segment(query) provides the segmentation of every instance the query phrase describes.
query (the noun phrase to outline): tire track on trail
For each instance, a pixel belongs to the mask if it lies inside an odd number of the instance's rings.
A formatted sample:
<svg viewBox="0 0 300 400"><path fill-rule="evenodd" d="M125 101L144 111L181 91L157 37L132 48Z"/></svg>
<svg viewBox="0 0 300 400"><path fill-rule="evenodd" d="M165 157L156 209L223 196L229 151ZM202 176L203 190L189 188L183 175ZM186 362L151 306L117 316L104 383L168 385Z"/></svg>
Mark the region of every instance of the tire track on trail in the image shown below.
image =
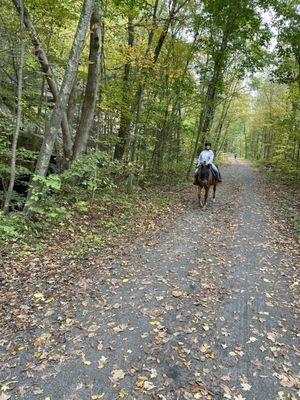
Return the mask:
<svg viewBox="0 0 300 400"><path fill-rule="evenodd" d="M64 326L61 345L55 347L48 343L50 354L65 355L52 359L33 356L37 351L43 353L43 345L25 351L8 362L1 375L16 380L13 390L7 392L11 399L87 400L92 399L116 400L120 398L135 399L203 399L264 400L297 399L297 335L295 265L299 250L290 238L278 243L278 234L271 208L259 192L259 177L247 164L236 163L224 168L224 184L218 187L216 204L203 211L198 208L194 191L183 192L183 201L189 204L188 210L151 241L142 241L131 247L128 255L115 259L95 272L88 284L96 287L91 296L82 298L81 306ZM36 335L50 335L54 333L40 331ZM288 248L283 245L290 239Z"/></svg>

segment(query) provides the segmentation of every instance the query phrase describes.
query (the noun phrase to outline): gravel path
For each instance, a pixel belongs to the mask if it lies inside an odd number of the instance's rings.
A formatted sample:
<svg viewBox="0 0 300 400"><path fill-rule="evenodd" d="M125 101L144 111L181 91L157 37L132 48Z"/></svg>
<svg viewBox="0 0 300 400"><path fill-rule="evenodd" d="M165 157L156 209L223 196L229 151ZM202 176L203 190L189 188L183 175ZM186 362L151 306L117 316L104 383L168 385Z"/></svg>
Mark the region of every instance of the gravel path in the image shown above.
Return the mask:
<svg viewBox="0 0 300 400"><path fill-rule="evenodd" d="M297 329L296 298L299 287L296 272L296 265L300 250L289 234L282 231L283 217L278 219L273 210L272 201L268 201L258 173L245 164L233 161L224 171L224 183L217 188L217 202L203 211L197 207L196 196L186 195L187 211L165 229L155 234L152 239L131 245L126 255L112 260L100 269L89 279L78 283L77 290L82 290L81 306L68 304L69 314L59 322L60 332L56 328L45 330L42 324L31 335L36 338L32 345L11 354L1 372L0 399L48 400L133 399L211 399L256 400L299 399L299 334ZM36 303L45 309L45 318L51 317L51 302L37 296Z"/></svg>

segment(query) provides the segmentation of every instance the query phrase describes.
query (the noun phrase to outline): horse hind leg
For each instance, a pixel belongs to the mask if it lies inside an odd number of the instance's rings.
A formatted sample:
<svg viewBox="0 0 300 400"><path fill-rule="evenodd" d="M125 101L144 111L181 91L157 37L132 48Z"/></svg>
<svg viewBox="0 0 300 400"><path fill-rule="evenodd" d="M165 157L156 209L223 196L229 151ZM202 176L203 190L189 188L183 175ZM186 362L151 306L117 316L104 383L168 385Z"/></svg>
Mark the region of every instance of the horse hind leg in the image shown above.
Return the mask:
<svg viewBox="0 0 300 400"><path fill-rule="evenodd" d="M204 208L208 207L207 206L208 199L209 189L205 188L205 197L204 204Z"/></svg>
<svg viewBox="0 0 300 400"><path fill-rule="evenodd" d="M203 205L201 199L201 188L202 187L198 186L198 199L199 207L202 207Z"/></svg>
<svg viewBox="0 0 300 400"><path fill-rule="evenodd" d="M215 203L216 191L216 184L214 184L213 189L213 203Z"/></svg>

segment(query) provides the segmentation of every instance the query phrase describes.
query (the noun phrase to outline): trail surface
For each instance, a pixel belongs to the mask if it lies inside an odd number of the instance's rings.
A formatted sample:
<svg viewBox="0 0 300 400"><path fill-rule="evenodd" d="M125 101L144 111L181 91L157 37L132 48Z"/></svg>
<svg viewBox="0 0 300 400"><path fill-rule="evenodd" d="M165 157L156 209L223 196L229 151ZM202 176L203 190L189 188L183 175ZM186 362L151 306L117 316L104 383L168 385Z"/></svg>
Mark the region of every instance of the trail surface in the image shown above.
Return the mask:
<svg viewBox="0 0 300 400"><path fill-rule="evenodd" d="M274 199L268 199L259 174L245 164L233 161L224 171L224 183L218 187L216 203L203 212L197 207L194 194L186 193L187 211L150 239L128 245L128 251L121 257L115 258L98 268L96 262L94 275L79 282L76 288L82 295L79 306L72 304L72 298L60 299L62 305L67 305L68 312L58 316L51 298L46 296L43 287L35 295L36 307L42 309L45 319L53 317L53 326L42 323L31 332L26 333L31 340L31 346L15 348L7 341L2 342L2 357L0 399L83 400L95 399L115 400L120 398L135 399L213 399L254 400L299 399L299 330L296 295L299 290L296 270L299 248L284 226L284 216L273 211Z"/></svg>

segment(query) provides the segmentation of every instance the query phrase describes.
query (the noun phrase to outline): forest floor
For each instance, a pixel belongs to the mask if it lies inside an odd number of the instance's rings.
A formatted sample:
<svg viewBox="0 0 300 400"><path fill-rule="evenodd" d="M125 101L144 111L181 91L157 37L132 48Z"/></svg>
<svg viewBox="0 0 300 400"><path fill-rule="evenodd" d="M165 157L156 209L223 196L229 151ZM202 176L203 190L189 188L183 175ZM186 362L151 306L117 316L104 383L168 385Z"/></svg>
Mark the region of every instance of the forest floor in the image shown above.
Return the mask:
<svg viewBox="0 0 300 400"><path fill-rule="evenodd" d="M27 268L31 271L49 270L47 277L38 279L38 274L7 277L0 283L6 316L0 339L0 400L14 399L35 400L115 400L120 398L133 399L194 399L273 400L299 398L299 327L297 313L299 245L296 241L284 209L286 202L276 187L266 181L263 175L246 163L234 160L223 170L224 182L218 186L216 203L205 210L198 209L194 187L182 191L182 200L155 229L134 239L120 239L112 254L111 249L85 257L62 261L56 260L56 269L50 269L54 259L32 259ZM299 206L299 200L293 198L293 207Z"/></svg>

